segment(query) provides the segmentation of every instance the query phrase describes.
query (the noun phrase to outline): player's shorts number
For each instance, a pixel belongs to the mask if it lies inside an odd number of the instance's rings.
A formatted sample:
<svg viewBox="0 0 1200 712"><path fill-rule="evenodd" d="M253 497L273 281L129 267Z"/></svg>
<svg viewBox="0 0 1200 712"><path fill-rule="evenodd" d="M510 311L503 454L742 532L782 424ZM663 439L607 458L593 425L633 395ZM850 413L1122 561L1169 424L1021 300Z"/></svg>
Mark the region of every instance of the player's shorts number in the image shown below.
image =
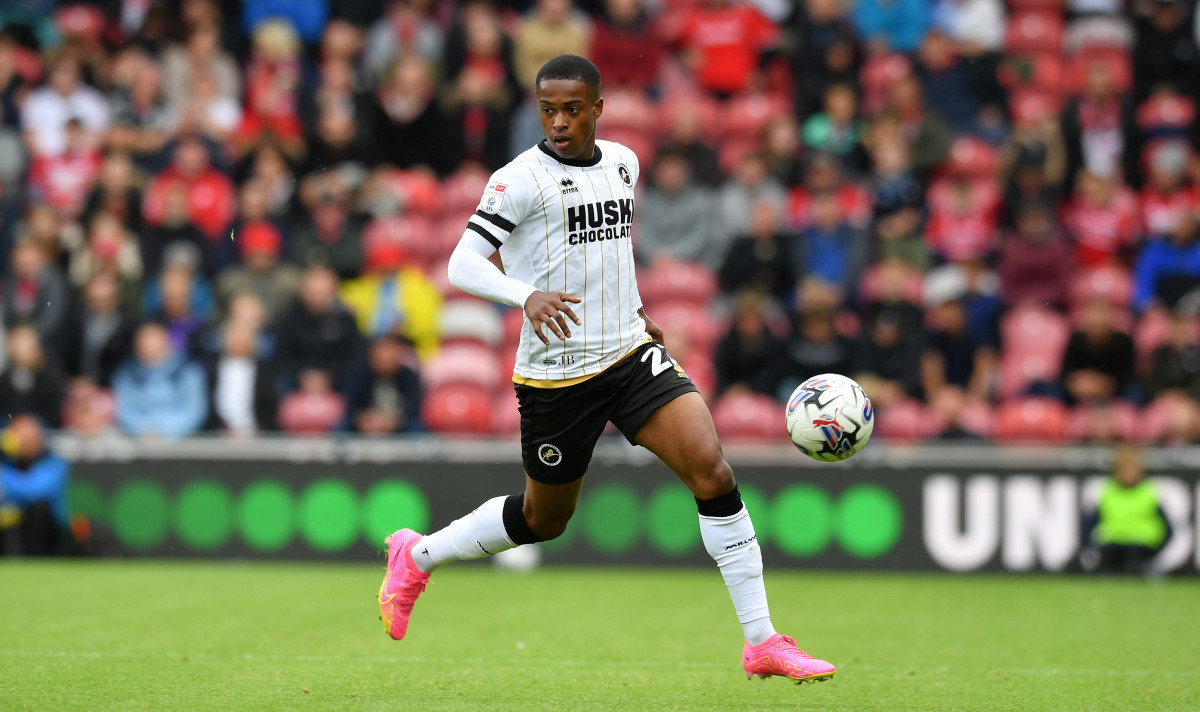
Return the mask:
<svg viewBox="0 0 1200 712"><path fill-rule="evenodd" d="M654 344L644 352L640 362L644 363L649 359L652 376L656 377L665 370L672 368L677 368L677 364L672 357L667 354L665 348L660 344Z"/></svg>

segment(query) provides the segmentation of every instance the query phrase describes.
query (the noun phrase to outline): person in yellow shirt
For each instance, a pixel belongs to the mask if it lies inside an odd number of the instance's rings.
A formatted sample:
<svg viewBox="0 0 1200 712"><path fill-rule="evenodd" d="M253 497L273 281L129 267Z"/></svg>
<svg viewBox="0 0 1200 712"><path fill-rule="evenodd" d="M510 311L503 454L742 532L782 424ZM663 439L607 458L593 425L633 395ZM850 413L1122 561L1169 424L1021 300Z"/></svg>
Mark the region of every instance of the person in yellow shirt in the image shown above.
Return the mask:
<svg viewBox="0 0 1200 712"><path fill-rule="evenodd" d="M1154 483L1146 478L1140 450L1129 446L1123 446L1114 451L1111 477L1102 484L1095 512L1085 522L1085 550L1081 557L1086 568L1108 573L1141 574L1151 573L1154 558L1170 539L1171 527L1161 507L1158 491Z"/></svg>
<svg viewBox="0 0 1200 712"><path fill-rule="evenodd" d="M439 323L442 298L436 287L422 271L412 264L402 246L384 241L366 245L363 276L343 282L340 291L341 299L355 315L360 331L370 339L392 334L402 335L414 344L422 361L427 361L436 354L440 340Z"/></svg>

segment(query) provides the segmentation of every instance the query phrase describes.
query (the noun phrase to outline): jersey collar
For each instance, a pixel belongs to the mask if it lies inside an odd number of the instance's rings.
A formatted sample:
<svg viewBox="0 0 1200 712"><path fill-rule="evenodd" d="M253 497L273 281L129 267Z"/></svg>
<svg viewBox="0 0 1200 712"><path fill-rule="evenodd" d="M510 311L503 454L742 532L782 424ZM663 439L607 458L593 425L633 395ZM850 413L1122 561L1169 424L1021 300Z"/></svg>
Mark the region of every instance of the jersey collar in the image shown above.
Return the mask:
<svg viewBox="0 0 1200 712"><path fill-rule="evenodd" d="M544 153L562 164L579 167L588 167L596 165L601 161L601 150L599 146L594 146L593 156L588 159L568 159L559 156L550 148L545 140L537 143L537 147Z"/></svg>

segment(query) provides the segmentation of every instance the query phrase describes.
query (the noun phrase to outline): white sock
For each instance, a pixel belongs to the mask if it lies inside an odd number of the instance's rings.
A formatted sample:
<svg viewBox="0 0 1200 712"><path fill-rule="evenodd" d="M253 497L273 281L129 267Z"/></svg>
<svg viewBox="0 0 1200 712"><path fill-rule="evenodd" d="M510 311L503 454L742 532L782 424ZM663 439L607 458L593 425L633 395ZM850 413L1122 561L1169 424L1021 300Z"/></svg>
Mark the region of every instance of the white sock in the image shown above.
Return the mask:
<svg viewBox="0 0 1200 712"><path fill-rule="evenodd" d="M743 504L741 512L729 517L717 517L699 516L702 539L708 552L716 562L725 581L746 639L753 647L760 644L776 633L771 623L763 576L762 556L748 512Z"/></svg>
<svg viewBox="0 0 1200 712"><path fill-rule="evenodd" d="M420 539L412 550L413 559L419 569L428 573L442 564L450 561L478 559L514 548L515 544L509 538L504 525L503 510L506 497L502 496L488 500L468 515L454 521L444 528Z"/></svg>

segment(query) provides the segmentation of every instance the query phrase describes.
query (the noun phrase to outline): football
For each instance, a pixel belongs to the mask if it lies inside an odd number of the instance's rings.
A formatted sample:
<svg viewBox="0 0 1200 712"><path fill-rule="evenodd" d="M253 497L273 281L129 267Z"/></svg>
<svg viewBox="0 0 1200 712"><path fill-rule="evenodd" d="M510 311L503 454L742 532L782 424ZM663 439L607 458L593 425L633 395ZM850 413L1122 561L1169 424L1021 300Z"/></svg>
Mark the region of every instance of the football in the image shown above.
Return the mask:
<svg viewBox="0 0 1200 712"><path fill-rule="evenodd" d="M863 389L853 380L843 375L830 373L813 376L794 390L787 402L785 418L786 427L790 438L798 450L814 460L829 462L846 460L861 450L869 440L874 428L874 415L871 401Z"/></svg>

